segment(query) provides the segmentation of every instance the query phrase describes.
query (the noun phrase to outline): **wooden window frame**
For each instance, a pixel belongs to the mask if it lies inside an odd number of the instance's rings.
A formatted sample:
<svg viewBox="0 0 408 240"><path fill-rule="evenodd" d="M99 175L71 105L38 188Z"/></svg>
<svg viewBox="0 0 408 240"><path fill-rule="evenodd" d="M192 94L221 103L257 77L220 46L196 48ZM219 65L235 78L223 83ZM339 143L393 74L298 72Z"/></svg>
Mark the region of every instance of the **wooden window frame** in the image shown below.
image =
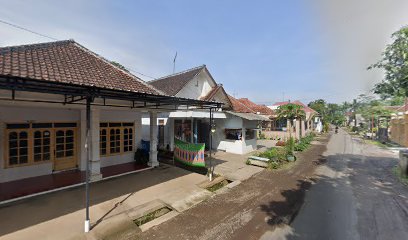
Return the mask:
<svg viewBox="0 0 408 240"><path fill-rule="evenodd" d="M134 142L135 130L134 123L132 122L101 122L100 124L106 125L107 126L100 127L100 136L99 140L100 142L100 146L101 148L101 141L102 140L101 136L102 130L106 130L106 154L102 154L102 150L100 147L100 150L99 152L101 157L105 157L121 155L130 153L134 152L135 148L135 140ZM120 145L120 151L118 152L111 153L111 133L110 133L112 129L119 129L120 131L120 135L119 133L120 139L119 141ZM125 147L125 136L124 131L125 129L129 129L131 130L132 140L132 145L131 143L132 150L126 151L124 151ZM120 124L120 126L112 126L111 128L110 124ZM124 124L130 124L125 126L124 125Z"/></svg>
<svg viewBox="0 0 408 240"><path fill-rule="evenodd" d="M62 127L54 127L54 123L74 123L77 125L74 127L67 127L74 130L74 150L73 155L78 163L78 155L77 157L78 149L77 137L78 127L78 121L63 121L53 122L39 121L27 123L28 122L15 122L9 122L5 123L6 127L4 130L4 142L3 146L4 152L4 165L3 163L5 169L22 167L50 163L54 162L55 158L55 152L54 154L55 146L55 138L54 134L56 130L64 128ZM28 134L27 138L28 142L28 162L23 164L17 164L13 165L9 163L9 132L18 132L26 130ZM34 140L35 142L34 133L37 131L50 131L50 159L48 160L34 161ZM28 128L7 128L7 124L28 124ZM39 123L45 123L50 124L53 126L48 128L42 128L38 127L33 129L33 124L37 124Z"/></svg>

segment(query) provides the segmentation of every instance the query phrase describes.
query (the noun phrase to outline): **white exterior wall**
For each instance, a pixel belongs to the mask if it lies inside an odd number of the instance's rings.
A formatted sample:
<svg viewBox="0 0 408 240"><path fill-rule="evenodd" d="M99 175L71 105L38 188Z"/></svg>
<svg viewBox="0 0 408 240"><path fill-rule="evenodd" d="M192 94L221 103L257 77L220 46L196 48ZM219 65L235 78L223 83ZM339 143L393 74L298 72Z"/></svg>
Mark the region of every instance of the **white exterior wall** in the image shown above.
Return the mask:
<svg viewBox="0 0 408 240"><path fill-rule="evenodd" d="M256 138L249 140L245 140L245 132L247 128L254 129L257 125L257 121L248 121L233 115L228 114L226 119L216 119L215 124L216 122L216 131L213 135L213 148L223 151L231 153L240 154L244 154L256 150L257 146L257 140ZM243 135L243 140L231 140L225 139L225 129L238 129L242 129Z"/></svg>
<svg viewBox="0 0 408 240"><path fill-rule="evenodd" d="M72 108L68 105L45 104L28 106L17 106L4 104L0 106L0 182L6 182L31 177L53 174L53 162L40 163L28 166L5 168L5 127L6 123L43 122L76 122L78 127L76 142L77 152L78 168L83 171L86 169L86 162L87 156L85 147L86 131L86 112L84 106ZM104 157L99 157L99 122L134 122L134 142L136 149L140 143L142 136L142 129L141 112L129 110L114 110L99 109L92 106L91 118L92 118L92 159L91 169L93 173L98 172L99 168L133 161L134 152L119 155Z"/></svg>
<svg viewBox="0 0 408 240"><path fill-rule="evenodd" d="M22 123L30 121L37 122L77 122L79 128L80 122L80 110L76 109L71 109L67 106L63 106L56 108L21 107L11 106L0 106L0 178L0 182L5 182L25 178L50 174L53 172L53 163L51 162L35 164L34 165L18 167L5 168L5 138L6 140L5 131L5 123ZM79 159L80 154L77 150L77 159ZM79 130L76 134L80 134Z"/></svg>
<svg viewBox="0 0 408 240"><path fill-rule="evenodd" d="M135 122L134 142L135 150L140 144L142 137L142 129L137 127L141 122L142 113L130 110L125 111L123 110L106 110L100 112L100 122ZM111 156L101 157L101 167L103 167L120 164L126 163L134 161L134 151L125 153L119 155L115 155Z"/></svg>
<svg viewBox="0 0 408 240"><path fill-rule="evenodd" d="M258 134L254 133L255 138L248 140L247 141L246 137L245 135L245 140L243 143L243 154L251 152L257 149L257 135ZM249 129L256 129L257 127L257 121L253 121L243 120L243 126L244 130Z"/></svg>
<svg viewBox="0 0 408 240"><path fill-rule="evenodd" d="M162 120L164 121L164 146L171 145L171 140L169 140L173 137L174 139L174 134L172 134L173 131L170 132L170 126L172 126L170 117L168 119L169 113L165 112L166 113L158 113L157 116L157 124L159 127L159 121ZM148 113L143 113L141 117L142 131L141 139L145 140L146 141L150 141L150 117Z"/></svg>
<svg viewBox="0 0 408 240"><path fill-rule="evenodd" d="M207 73L202 71L202 72L195 77L195 78L190 81L181 89L179 93L176 94L176 97L181 97L194 99L198 99L208 94L215 85L210 78Z"/></svg>

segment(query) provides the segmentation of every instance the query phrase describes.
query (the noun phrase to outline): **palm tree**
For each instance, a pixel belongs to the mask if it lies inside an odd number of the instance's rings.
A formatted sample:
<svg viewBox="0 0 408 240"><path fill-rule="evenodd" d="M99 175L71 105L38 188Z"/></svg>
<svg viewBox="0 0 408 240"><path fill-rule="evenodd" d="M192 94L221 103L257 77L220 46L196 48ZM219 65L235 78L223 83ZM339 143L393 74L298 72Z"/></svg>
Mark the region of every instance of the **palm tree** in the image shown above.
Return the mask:
<svg viewBox="0 0 408 240"><path fill-rule="evenodd" d="M277 114L277 118L280 119L288 119L289 121L289 131L290 139L292 142L292 137L291 130L293 125L293 121L296 119L303 120L301 119L305 119L306 115L304 109L303 111L303 106L291 103L287 103L289 104L279 106L276 112ZM301 122L300 120L300 128L301 130Z"/></svg>

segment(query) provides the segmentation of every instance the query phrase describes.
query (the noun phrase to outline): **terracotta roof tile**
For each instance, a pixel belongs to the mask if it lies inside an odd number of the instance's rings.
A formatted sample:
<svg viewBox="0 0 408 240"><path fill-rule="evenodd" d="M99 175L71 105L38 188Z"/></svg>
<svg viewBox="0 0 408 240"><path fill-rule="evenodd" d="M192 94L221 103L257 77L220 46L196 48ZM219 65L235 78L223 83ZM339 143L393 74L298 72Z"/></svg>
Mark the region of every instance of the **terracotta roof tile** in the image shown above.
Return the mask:
<svg viewBox="0 0 408 240"><path fill-rule="evenodd" d="M6 47L0 48L0 76L18 77L74 84L129 91L146 93L160 95L162 93L139 78L113 65L109 61L94 53L72 40L67 40L53 42L36 44Z"/></svg>
<svg viewBox="0 0 408 240"><path fill-rule="evenodd" d="M171 96L175 96L185 85L202 71L202 70L207 66L204 65L197 67L181 72L167 76L154 80L147 82L151 85L157 89L158 89Z"/></svg>
<svg viewBox="0 0 408 240"><path fill-rule="evenodd" d="M245 113L257 113L251 109L237 99L229 95L228 96L232 104L232 107L234 112Z"/></svg>
<svg viewBox="0 0 408 240"><path fill-rule="evenodd" d="M247 98L241 98L237 100L239 101L245 105L249 108L253 110L255 113L259 113L263 115L272 115L274 114L273 110L264 105L259 105L251 101Z"/></svg>

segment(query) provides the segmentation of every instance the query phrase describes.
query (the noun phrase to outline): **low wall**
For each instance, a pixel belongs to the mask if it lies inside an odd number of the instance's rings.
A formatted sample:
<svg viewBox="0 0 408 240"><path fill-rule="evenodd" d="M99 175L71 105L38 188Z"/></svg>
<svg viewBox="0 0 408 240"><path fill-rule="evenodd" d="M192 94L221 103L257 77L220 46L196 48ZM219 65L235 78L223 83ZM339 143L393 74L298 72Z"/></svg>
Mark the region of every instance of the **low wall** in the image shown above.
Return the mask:
<svg viewBox="0 0 408 240"><path fill-rule="evenodd" d="M263 131L260 133L264 134L267 139L279 140L283 140L284 141L288 139L289 139L290 135L289 132L281 131ZM314 131L308 130L305 131L304 129L302 132L302 137L303 137L312 132ZM297 132L292 132L292 137L299 139L299 133Z"/></svg>
<svg viewBox="0 0 408 240"><path fill-rule="evenodd" d="M285 140L289 139L289 132L281 131L262 131L262 135L263 133L267 139L280 140L287 141ZM292 135L293 136L294 136L293 132Z"/></svg>
<svg viewBox="0 0 408 240"><path fill-rule="evenodd" d="M402 146L408 147L408 114L404 114L403 116L399 116L391 119L390 126L390 140Z"/></svg>

